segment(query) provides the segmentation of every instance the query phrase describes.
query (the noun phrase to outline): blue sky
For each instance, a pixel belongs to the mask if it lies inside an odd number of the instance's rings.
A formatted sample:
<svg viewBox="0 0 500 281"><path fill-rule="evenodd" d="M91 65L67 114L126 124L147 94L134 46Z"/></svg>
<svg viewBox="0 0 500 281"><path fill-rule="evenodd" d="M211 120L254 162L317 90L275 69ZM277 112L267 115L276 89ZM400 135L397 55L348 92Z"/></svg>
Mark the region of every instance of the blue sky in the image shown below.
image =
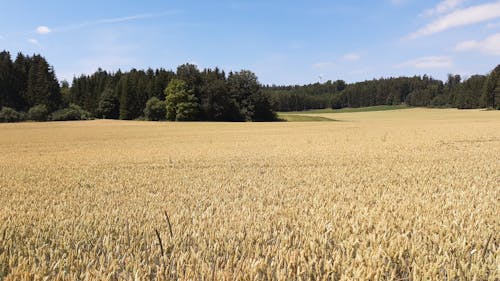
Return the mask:
<svg viewBox="0 0 500 281"><path fill-rule="evenodd" d="M0 12L0 50L6 49L15 55L19 51L30 54L41 53L55 68L58 78L71 80L74 75L93 72L99 67L110 70L151 67L173 69L185 62L195 63L201 68L217 66L226 70L250 69L257 74L261 82L268 84L298 84L330 80L343 79L350 82L389 76L427 74L443 80L449 72L467 76L486 73L500 63L500 1L449 0L433 1L412 0L304 1L285 0L207 1L116 1L96 0L76 1L12 1L2 0Z"/></svg>

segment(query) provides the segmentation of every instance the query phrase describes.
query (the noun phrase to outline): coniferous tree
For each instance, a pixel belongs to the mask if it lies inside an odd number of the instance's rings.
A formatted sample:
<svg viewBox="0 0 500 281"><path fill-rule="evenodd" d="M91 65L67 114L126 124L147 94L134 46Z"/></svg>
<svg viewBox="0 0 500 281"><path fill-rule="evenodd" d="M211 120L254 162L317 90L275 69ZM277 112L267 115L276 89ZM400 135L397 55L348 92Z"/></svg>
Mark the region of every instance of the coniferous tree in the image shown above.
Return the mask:
<svg viewBox="0 0 500 281"><path fill-rule="evenodd" d="M15 90L12 83L13 75L13 67L11 58L9 52L4 51L0 53L0 108L4 106L9 107L16 107L15 96Z"/></svg>
<svg viewBox="0 0 500 281"><path fill-rule="evenodd" d="M14 91L17 95L16 96L15 108L19 110L27 110L29 107L26 100L27 88L27 84L28 74L30 67L31 63L31 59L25 56L21 53L18 53L14 62L13 67L13 71L14 75L12 80Z"/></svg>
<svg viewBox="0 0 500 281"><path fill-rule="evenodd" d="M132 116L130 111L131 97L131 93L129 89L128 77L127 75L123 75L118 83L117 87L116 88L116 92L118 93L119 99L119 119L124 120L128 120L132 119Z"/></svg>
<svg viewBox="0 0 500 281"><path fill-rule="evenodd" d="M454 107L461 109L467 109L478 108L480 105L480 100L483 88L484 84L485 86L486 77L481 75L474 75L456 87L455 94L454 92L455 100Z"/></svg>
<svg viewBox="0 0 500 281"><path fill-rule="evenodd" d="M495 108L500 109L500 65L498 65L490 74L487 79L485 84L482 97L482 102L485 107Z"/></svg>
<svg viewBox="0 0 500 281"><path fill-rule="evenodd" d="M153 84L152 94L160 100L165 100L165 96L164 91L165 89L168 85L171 80L175 77L175 73L172 71L167 71L164 69L159 69L154 72L156 73L155 74Z"/></svg>
<svg viewBox="0 0 500 281"><path fill-rule="evenodd" d="M29 107L37 105L44 104L52 111L56 109L60 106L62 101L59 84L56 78L52 67L50 67L44 58L36 54L32 59L32 63L28 73L26 100Z"/></svg>

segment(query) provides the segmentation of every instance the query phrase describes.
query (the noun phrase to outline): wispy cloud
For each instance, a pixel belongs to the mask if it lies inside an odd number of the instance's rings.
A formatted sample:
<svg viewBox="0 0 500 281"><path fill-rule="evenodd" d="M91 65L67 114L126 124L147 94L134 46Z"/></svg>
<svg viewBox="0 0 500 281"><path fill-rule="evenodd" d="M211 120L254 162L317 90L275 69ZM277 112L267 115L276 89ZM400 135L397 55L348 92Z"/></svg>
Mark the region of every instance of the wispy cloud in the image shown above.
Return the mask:
<svg viewBox="0 0 500 281"><path fill-rule="evenodd" d="M426 10L422 15L428 17L440 14L446 13L460 6L466 0L444 0L439 3L434 8Z"/></svg>
<svg viewBox="0 0 500 281"><path fill-rule="evenodd" d="M454 28L487 21L500 17L500 1L489 3L456 10L439 18L413 33L408 36L409 39L413 39L445 31Z"/></svg>
<svg viewBox="0 0 500 281"><path fill-rule="evenodd" d="M492 35L481 41L471 40L462 42L456 45L455 50L459 52L472 51L479 51L485 54L494 55L500 55L500 33Z"/></svg>
<svg viewBox="0 0 500 281"><path fill-rule="evenodd" d="M335 63L333 62L316 62L318 63L314 63L312 67L316 69L328 69L334 67L335 67Z"/></svg>
<svg viewBox="0 0 500 281"><path fill-rule="evenodd" d="M345 54L342 58L343 60L350 61L356 61L360 59L362 57L359 54L355 53L347 53L349 54Z"/></svg>
<svg viewBox="0 0 500 281"><path fill-rule="evenodd" d="M45 26L39 26L36 28L36 32L39 34L43 35L47 34L51 32L51 29L49 27Z"/></svg>
<svg viewBox="0 0 500 281"><path fill-rule="evenodd" d="M486 28L491 29L499 28L500 26L500 22L495 22L491 23L488 23L486 26Z"/></svg>
<svg viewBox="0 0 500 281"><path fill-rule="evenodd" d="M354 75L361 75L369 73L371 70L371 68L369 67L363 67L365 68L356 69L352 71L349 72L349 74Z"/></svg>
<svg viewBox="0 0 500 281"><path fill-rule="evenodd" d="M348 53L332 61L322 61L314 63L312 66L315 69L331 69L338 65L341 65L346 62L350 62L357 61L361 59L361 55L360 55L356 53Z"/></svg>
<svg viewBox="0 0 500 281"><path fill-rule="evenodd" d="M39 41L33 38L29 38L27 41L30 43L39 47L41 47L41 44L38 42Z"/></svg>
<svg viewBox="0 0 500 281"><path fill-rule="evenodd" d="M420 69L443 68L447 68L452 66L453 62L451 58L446 56L431 56L427 57L424 57L404 62L396 66L398 68L406 67L410 67Z"/></svg>
<svg viewBox="0 0 500 281"><path fill-rule="evenodd" d="M121 31L99 30L86 39L86 53L75 53L72 57L66 68L59 68L58 78L62 79L71 80L73 76L83 74L89 74L95 72L99 67L109 71L115 71L119 69L127 70L133 67L139 67L141 62L138 56L139 50L143 48L140 42L129 42L125 40L126 33Z"/></svg>
<svg viewBox="0 0 500 281"><path fill-rule="evenodd" d="M45 26L41 26L36 29L38 33L42 34L46 34L50 32L63 32L75 30L99 25L116 23L132 21L136 20L157 18L176 14L180 12L179 10L171 10L158 13L150 13L134 15L121 17L110 18L100 19L69 25L56 27L52 29ZM41 33L38 29L43 28L41 31L48 31L47 33Z"/></svg>

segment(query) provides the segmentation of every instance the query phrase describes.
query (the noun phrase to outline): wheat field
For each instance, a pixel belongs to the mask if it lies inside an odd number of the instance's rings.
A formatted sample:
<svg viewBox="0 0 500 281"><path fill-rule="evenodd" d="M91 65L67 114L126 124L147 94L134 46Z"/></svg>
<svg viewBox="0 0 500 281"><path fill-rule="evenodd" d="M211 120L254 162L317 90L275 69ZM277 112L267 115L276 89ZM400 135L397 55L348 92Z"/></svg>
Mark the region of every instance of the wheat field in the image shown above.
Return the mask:
<svg viewBox="0 0 500 281"><path fill-rule="evenodd" d="M362 280L500 280L500 111L436 109L407 109L394 111L329 114L319 114L339 122L215 123L163 123L101 120L80 122L0 124L0 280Z"/></svg>

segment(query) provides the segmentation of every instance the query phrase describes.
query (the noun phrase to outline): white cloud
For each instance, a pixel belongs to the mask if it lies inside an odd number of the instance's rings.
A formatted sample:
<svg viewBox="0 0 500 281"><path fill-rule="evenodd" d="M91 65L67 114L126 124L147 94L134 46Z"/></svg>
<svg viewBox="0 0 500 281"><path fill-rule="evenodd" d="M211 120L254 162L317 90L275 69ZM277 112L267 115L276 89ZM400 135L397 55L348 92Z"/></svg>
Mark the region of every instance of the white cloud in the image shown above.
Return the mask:
<svg viewBox="0 0 500 281"><path fill-rule="evenodd" d="M493 55L500 55L500 33L492 35L481 41L471 40L462 42L456 45L455 50L459 52L472 51L479 51L486 54Z"/></svg>
<svg viewBox="0 0 500 281"><path fill-rule="evenodd" d="M500 17L500 1L479 5L457 10L441 17L413 33L408 36L412 39L437 33L453 28L463 26L469 25L486 21Z"/></svg>
<svg viewBox="0 0 500 281"><path fill-rule="evenodd" d="M450 67L454 64L453 63L450 57L442 56L431 56L427 57L424 57L413 60L408 61L401 64L397 65L397 67L411 67L420 69L441 68L446 68Z"/></svg>
<svg viewBox="0 0 500 281"><path fill-rule="evenodd" d="M358 54L354 53L348 53L350 54L346 54L342 57L344 60L351 61L356 61L360 59L362 57Z"/></svg>
<svg viewBox="0 0 500 281"><path fill-rule="evenodd" d="M0 40L3 40L4 38L1 34L0 36Z"/></svg>
<svg viewBox="0 0 500 281"><path fill-rule="evenodd" d="M465 0L444 0L434 7L434 8L424 11L423 16L429 17L432 16L445 13L450 11L456 8L462 4Z"/></svg>
<svg viewBox="0 0 500 281"><path fill-rule="evenodd" d="M29 38L27 41L30 43L39 47L41 46L39 42L37 42L39 41L33 38Z"/></svg>
<svg viewBox="0 0 500 281"><path fill-rule="evenodd" d="M39 26L36 28L36 32L39 34L43 35L47 34L51 32L51 29L49 27L45 26Z"/></svg>
<svg viewBox="0 0 500 281"><path fill-rule="evenodd" d="M335 66L335 63L331 62L318 62L314 64L313 63L313 68L318 69L326 69L331 68Z"/></svg>

